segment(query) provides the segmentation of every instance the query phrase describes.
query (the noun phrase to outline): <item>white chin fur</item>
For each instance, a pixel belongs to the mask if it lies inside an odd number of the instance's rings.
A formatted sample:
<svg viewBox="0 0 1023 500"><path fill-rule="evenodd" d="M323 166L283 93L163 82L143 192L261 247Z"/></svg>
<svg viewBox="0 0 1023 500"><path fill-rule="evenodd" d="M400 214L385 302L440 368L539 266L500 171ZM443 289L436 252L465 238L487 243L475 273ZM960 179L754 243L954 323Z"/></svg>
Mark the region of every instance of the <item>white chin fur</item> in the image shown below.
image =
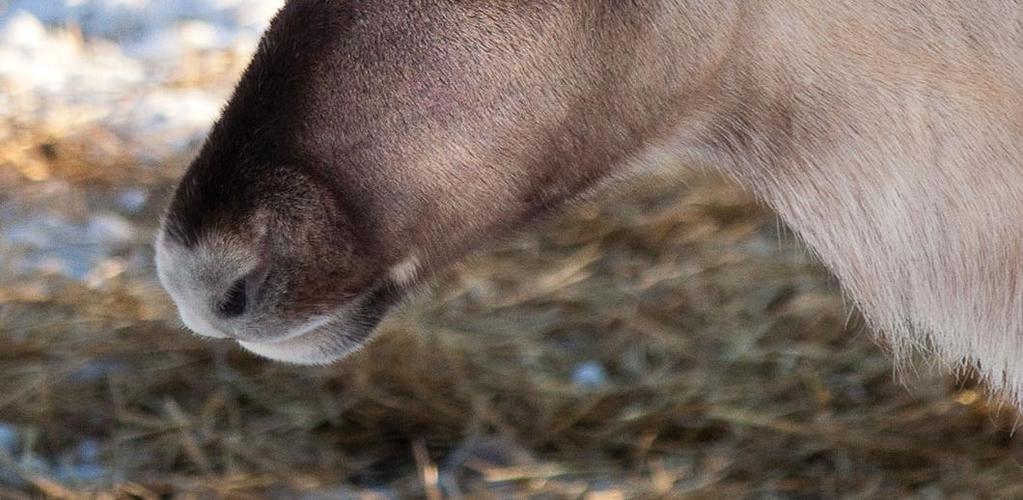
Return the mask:
<svg viewBox="0 0 1023 500"><path fill-rule="evenodd" d="M355 346L350 345L326 330L318 330L301 336L281 341L260 343L239 341L239 345L250 352L269 359L277 361L302 365L325 365L339 360L355 350Z"/></svg>

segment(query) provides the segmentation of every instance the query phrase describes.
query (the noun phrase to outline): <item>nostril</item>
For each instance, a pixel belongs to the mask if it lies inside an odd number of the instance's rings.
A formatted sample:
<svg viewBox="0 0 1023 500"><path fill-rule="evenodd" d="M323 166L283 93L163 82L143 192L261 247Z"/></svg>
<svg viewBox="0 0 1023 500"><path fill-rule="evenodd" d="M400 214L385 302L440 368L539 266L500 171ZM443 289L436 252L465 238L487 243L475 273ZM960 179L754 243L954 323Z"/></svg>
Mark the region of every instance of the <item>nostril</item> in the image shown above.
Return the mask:
<svg viewBox="0 0 1023 500"><path fill-rule="evenodd" d="M245 311L247 304L247 279L244 277L235 281L229 289L223 301L218 306L218 312L224 317L229 318L239 316Z"/></svg>

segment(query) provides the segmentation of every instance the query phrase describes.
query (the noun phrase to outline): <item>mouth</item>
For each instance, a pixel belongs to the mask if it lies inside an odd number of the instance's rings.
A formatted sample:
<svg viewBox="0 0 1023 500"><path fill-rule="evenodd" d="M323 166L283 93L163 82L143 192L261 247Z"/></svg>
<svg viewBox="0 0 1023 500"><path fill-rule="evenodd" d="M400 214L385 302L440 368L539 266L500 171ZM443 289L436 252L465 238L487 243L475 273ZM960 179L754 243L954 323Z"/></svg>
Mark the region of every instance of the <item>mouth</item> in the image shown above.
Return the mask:
<svg viewBox="0 0 1023 500"><path fill-rule="evenodd" d="M377 287L359 301L354 310L330 319L320 326L304 333L294 336L263 341L238 341L239 345L250 352L272 360L301 365L326 365L339 360L356 351L366 344L391 307L397 303L400 293L397 287L388 280Z"/></svg>

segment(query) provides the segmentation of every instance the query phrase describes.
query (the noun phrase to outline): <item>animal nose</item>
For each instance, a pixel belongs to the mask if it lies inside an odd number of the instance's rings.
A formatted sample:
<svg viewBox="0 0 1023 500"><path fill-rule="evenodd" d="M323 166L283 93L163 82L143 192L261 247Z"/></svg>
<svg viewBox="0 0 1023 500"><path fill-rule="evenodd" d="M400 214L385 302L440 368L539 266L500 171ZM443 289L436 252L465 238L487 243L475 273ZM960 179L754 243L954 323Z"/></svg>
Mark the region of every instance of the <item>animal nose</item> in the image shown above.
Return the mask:
<svg viewBox="0 0 1023 500"><path fill-rule="evenodd" d="M217 306L217 310L220 316L224 318L232 318L242 315L245 311L248 304L248 281L246 276L237 280L230 286L223 299Z"/></svg>

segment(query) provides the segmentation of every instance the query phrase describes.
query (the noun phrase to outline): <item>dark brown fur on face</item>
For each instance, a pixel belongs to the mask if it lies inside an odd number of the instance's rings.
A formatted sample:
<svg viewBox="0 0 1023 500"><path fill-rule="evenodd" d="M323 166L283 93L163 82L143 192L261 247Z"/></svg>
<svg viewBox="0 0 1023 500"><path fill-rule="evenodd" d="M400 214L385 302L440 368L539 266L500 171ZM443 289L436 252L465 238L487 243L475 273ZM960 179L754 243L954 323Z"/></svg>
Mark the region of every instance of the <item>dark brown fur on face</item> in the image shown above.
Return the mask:
<svg viewBox="0 0 1023 500"><path fill-rule="evenodd" d="M176 193L157 247L160 274L188 325L203 334L238 338L243 346L274 359L326 363L362 344L391 303L459 257L611 179L657 163L666 156L718 169L746 186L779 212L841 280L872 326L890 333L896 348L928 344L950 361L976 361L988 378L1018 397L1023 384L1023 269L1019 266L1023 235L1017 216L1023 209L1023 30L1023 8L1014 0L989 0L967 3L690 0L398 1L290 0L274 21L220 120Z"/></svg>
<svg viewBox="0 0 1023 500"><path fill-rule="evenodd" d="M212 227L247 219L257 205L283 205L269 198L294 196L286 180L298 175L327 192L365 252L391 264L404 257L410 245L436 255L426 260L445 259L488 235L476 235L482 228L500 229L557 206L606 177L612 168L635 156L644 145L674 133L675 120L662 116L665 109L678 109L693 97L684 91L701 83L702 74L666 67L672 62L658 61L660 74L648 75L649 67L635 67L645 57L616 37L604 41L601 29L634 30L638 39L652 36L657 26L643 18L661 15L658 9L619 6L617 2L535 2L526 7L483 2L357 2L300 0L289 2L272 25L222 117L179 189L168 215L168 230L188 246ZM590 39L565 30L566 23L594 33ZM703 46L675 64L683 65L711 49Z"/></svg>

